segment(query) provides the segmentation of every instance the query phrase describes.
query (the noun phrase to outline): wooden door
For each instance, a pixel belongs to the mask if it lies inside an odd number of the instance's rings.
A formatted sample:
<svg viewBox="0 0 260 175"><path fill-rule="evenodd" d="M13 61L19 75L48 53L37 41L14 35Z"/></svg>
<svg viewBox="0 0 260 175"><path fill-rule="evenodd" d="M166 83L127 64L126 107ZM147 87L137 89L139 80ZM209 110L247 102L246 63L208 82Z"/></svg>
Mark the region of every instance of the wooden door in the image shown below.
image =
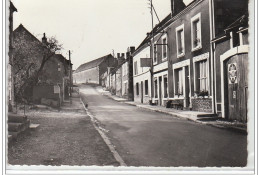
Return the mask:
<svg viewBox="0 0 260 175"><path fill-rule="evenodd" d="M225 102L226 118L233 120L237 120L239 121L246 122L247 120L247 98L248 76L247 78L248 72L248 55L246 54L239 54L241 55L236 55L228 59L225 64L225 70L224 74L225 78Z"/></svg>

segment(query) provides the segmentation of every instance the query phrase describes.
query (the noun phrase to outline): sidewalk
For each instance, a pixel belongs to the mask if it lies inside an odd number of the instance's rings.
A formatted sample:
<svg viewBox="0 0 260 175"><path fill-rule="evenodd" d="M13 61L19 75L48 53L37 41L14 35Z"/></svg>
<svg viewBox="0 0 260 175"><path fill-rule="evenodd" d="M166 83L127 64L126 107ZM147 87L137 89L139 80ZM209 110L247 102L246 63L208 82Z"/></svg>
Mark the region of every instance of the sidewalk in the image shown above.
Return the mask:
<svg viewBox="0 0 260 175"><path fill-rule="evenodd" d="M103 95L105 95L112 99L116 101L125 103L131 105L136 106L140 108L149 110L162 113L176 117L193 121L198 123L205 124L213 126L220 128L233 130L244 133L247 133L247 125L243 123L236 121L228 121L222 118L216 116L215 114L203 112L193 111L178 110L171 108L167 108L163 106L152 106L148 104L143 104L131 101L129 101L126 99L118 97L114 95L113 95L108 91L103 90L102 87L96 87L97 91L99 92Z"/></svg>

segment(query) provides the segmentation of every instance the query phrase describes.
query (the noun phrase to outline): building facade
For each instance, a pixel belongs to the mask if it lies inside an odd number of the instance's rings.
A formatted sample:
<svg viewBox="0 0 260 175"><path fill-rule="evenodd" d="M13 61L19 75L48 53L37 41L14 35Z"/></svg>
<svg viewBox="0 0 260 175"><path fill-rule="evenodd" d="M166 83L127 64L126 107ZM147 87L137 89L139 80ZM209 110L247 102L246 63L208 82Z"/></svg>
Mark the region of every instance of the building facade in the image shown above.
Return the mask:
<svg viewBox="0 0 260 175"><path fill-rule="evenodd" d="M89 83L101 85L102 83L101 75L105 73L106 72L108 67L114 67L116 64L116 59L110 54L107 55L102 57L86 63L79 66L73 73L73 83L76 84Z"/></svg>
<svg viewBox="0 0 260 175"><path fill-rule="evenodd" d="M215 92L216 88L215 73L215 58L213 54L213 45L211 41L214 37L221 35L221 31L230 24L232 19L237 17L242 14L247 10L248 0L239 0L239 3L233 0L229 1L219 0L194 0L189 5L185 6L181 0L171 0L171 6L172 12L151 30L147 37L150 44L150 58L151 65L145 66L139 66L139 69L135 69L135 64L138 65L134 57L134 64L133 68L135 73L134 83L135 97L139 102L143 103L143 95L144 83L136 81L139 73L145 68L148 73L149 69L151 73L152 84L151 91L151 98L153 103L164 106L169 100L173 103L181 105L185 109L199 111L216 113L216 103Z"/></svg>
<svg viewBox="0 0 260 175"><path fill-rule="evenodd" d="M212 40L215 44L216 70L216 81L220 83L216 83L216 91L217 111L219 115L227 119L232 120L236 120L244 122L247 122L247 111L248 89L248 54L249 50L248 33L248 13L239 18L226 28L224 35L218 37Z"/></svg>
<svg viewBox="0 0 260 175"><path fill-rule="evenodd" d="M151 52L148 38L146 38L140 45L133 54L133 68L132 66L133 72L133 82L134 96L134 100L135 102L149 104L151 100L152 95L151 92L151 72L149 67L149 59L151 58L150 53Z"/></svg>
<svg viewBox="0 0 260 175"><path fill-rule="evenodd" d="M15 74L14 79L14 84L17 97L22 93L22 98L27 100L29 102L37 103L41 103L42 99L46 99L53 100L53 105L59 107L64 100L65 95L67 98L69 91L66 91L66 89L69 85L69 80L66 84L66 77L68 77L72 68L72 63L60 54L56 54L46 50L45 44L43 43L47 41L47 39L44 34L41 42L26 29L23 25L19 25L17 29L14 30L14 70ZM50 57L44 63L43 61L43 57ZM51 55L47 55L47 53L51 53Z"/></svg>
<svg viewBox="0 0 260 175"><path fill-rule="evenodd" d="M8 51L9 58L7 70L8 72L8 111L12 111L14 106L14 87L13 70L13 64L12 66L13 60L13 13L16 12L17 12L17 10L16 8L10 0L9 13L9 53Z"/></svg>

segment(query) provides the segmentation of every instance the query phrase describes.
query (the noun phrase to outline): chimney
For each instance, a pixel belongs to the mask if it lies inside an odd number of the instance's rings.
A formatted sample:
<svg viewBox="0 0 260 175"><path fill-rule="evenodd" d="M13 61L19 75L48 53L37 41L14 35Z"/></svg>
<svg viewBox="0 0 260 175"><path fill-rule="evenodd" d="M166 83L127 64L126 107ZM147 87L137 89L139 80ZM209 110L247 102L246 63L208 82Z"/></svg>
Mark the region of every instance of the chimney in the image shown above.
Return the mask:
<svg viewBox="0 0 260 175"><path fill-rule="evenodd" d="M125 54L123 53L121 53L121 57L124 59L125 58Z"/></svg>
<svg viewBox="0 0 260 175"><path fill-rule="evenodd" d="M117 53L117 58L120 58L120 53Z"/></svg>
<svg viewBox="0 0 260 175"><path fill-rule="evenodd" d="M42 42L44 44L48 43L47 42L47 39L45 35L45 33L43 33Z"/></svg>
<svg viewBox="0 0 260 175"><path fill-rule="evenodd" d="M128 50L126 53L126 59L129 58L130 54L130 52Z"/></svg>
<svg viewBox="0 0 260 175"><path fill-rule="evenodd" d="M171 2L171 13L172 17L177 14L185 8L186 6L183 2L182 0L170 0Z"/></svg>
<svg viewBox="0 0 260 175"><path fill-rule="evenodd" d="M135 50L135 48L136 47L132 46L130 48L130 53L133 54Z"/></svg>

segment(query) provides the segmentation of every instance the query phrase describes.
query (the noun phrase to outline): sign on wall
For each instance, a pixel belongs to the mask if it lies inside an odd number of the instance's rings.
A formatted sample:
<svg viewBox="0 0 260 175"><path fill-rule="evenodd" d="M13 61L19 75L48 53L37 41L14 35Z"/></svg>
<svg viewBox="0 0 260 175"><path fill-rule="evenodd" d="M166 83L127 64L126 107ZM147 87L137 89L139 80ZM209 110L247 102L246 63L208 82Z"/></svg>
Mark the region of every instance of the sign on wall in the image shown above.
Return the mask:
<svg viewBox="0 0 260 175"><path fill-rule="evenodd" d="M237 82L237 63L230 63L232 64L228 64L228 74L229 84L236 84Z"/></svg>
<svg viewBox="0 0 260 175"><path fill-rule="evenodd" d="M58 93L59 95L60 91L60 87L58 85L54 85L54 93Z"/></svg>
<svg viewBox="0 0 260 175"><path fill-rule="evenodd" d="M140 64L141 62L140 67L151 67L151 58L140 58Z"/></svg>

